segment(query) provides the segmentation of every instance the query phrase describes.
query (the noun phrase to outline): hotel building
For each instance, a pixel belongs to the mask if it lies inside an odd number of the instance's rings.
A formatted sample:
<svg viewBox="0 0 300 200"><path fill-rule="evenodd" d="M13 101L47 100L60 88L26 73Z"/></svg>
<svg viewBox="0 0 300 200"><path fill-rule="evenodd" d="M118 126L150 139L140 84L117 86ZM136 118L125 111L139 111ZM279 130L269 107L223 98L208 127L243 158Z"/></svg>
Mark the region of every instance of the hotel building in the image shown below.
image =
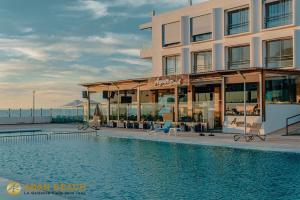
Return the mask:
<svg viewBox="0 0 300 200"><path fill-rule="evenodd" d="M171 120L175 123L205 123L209 129L221 129L225 133L239 133L244 131L246 125L256 123L262 124L261 133L268 134L285 127L287 118L295 115L300 114L300 0L211 0L198 4L192 5L176 10L158 15L154 13L150 22L140 25L140 29L151 31L152 35L151 47L141 50L141 58L152 60L152 77L138 79L82 84L87 88L89 101L98 102L106 122L127 120L139 122L146 121L160 121ZM89 103L88 115L92 114L94 104Z"/></svg>

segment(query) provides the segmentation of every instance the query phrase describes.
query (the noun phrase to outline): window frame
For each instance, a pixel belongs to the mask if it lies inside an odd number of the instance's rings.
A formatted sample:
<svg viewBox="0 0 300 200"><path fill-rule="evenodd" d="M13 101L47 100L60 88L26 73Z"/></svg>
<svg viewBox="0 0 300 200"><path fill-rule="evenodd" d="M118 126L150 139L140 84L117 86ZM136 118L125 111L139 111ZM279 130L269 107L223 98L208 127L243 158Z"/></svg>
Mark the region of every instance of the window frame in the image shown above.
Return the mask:
<svg viewBox="0 0 300 200"><path fill-rule="evenodd" d="M285 38L281 38L270 40L265 41L265 54L264 63L265 67L271 69L286 68L290 68L294 67L294 46L293 39L292 37L289 37ZM269 48L268 44L272 42L280 42L280 56L278 57L268 57L269 53ZM283 57L291 58L286 60L282 59L282 54L284 51L283 46L284 48L284 46L283 42L287 40L291 40L292 48L292 55L283 55ZM289 66L281 66L283 64L279 64L281 65L276 67L270 67L269 64L271 62L267 62L272 59L278 60L278 62L282 62L284 61L291 60L292 64Z"/></svg>
<svg viewBox="0 0 300 200"><path fill-rule="evenodd" d="M249 5L245 5L247 6L237 7L239 8L230 9L225 11L225 31L224 29L225 36L229 36L248 33L250 32L250 9ZM238 33L230 33L229 24L229 20L230 20L229 16L230 14L236 12L240 12L244 10L247 10L248 12L248 18L247 22L245 22L237 24L235 25L241 25L237 28L243 29L243 24L245 24L244 26L247 26L247 30L245 31L241 31ZM239 15L241 16L241 14ZM241 19L241 17L239 18ZM231 26L233 26L232 24Z"/></svg>
<svg viewBox="0 0 300 200"><path fill-rule="evenodd" d="M173 21L175 22L171 22L163 24L162 25L161 29L162 33L162 47L169 47L179 45L181 44L181 26L180 21ZM179 36L179 41L177 42L169 43L165 43L165 26L170 24L174 24L172 23L179 23L179 31L178 29L179 33L178 32Z"/></svg>
<svg viewBox="0 0 300 200"><path fill-rule="evenodd" d="M213 53L211 49L207 50L192 52L193 57L192 55L192 60L193 58L192 66L192 70L191 68L192 74L196 74L200 73L213 71L212 66L213 57L212 59ZM197 59L197 55L200 54L208 54L206 53L210 53L210 63L209 65L205 65L203 66L204 70L202 70L198 71Z"/></svg>
<svg viewBox="0 0 300 200"><path fill-rule="evenodd" d="M163 61L162 74L163 76L167 76L178 75L180 72L181 62L181 58L179 54L174 54L176 55L171 55L163 56ZM168 64L167 59L169 58L173 58L171 57L175 58L175 60L174 73L172 74L168 74L167 71L167 66Z"/></svg>
<svg viewBox="0 0 300 200"><path fill-rule="evenodd" d="M278 1L268 2L270 3L263 2L263 19L262 25L263 23L263 29L269 29L276 28L284 26L293 25L294 23L294 8L293 10L294 5L294 1L292 0L290 0L291 6L291 11L288 13L281 14L281 18L280 15L273 16L271 17L267 17L268 12L267 11L269 7L269 6L277 4L281 4L282 2L282 0L276 0ZM275 26L269 26L268 23L270 20L270 18L278 18L278 20L283 20L281 19L287 18L286 21L289 21L290 19L290 22L284 23L283 22L279 25Z"/></svg>
<svg viewBox="0 0 300 200"><path fill-rule="evenodd" d="M250 44L245 44L241 45L231 46L227 47L227 63L226 65L228 70L230 70L245 69L250 68L250 63L251 57L250 46L251 48ZM249 49L249 59L245 60L234 61L233 63L232 59L232 55L233 55L231 50L235 48L245 48L243 47L248 47ZM234 65L234 63L239 63L241 64L236 64L240 66L246 65L247 66L241 67L233 67L232 69L232 65Z"/></svg>

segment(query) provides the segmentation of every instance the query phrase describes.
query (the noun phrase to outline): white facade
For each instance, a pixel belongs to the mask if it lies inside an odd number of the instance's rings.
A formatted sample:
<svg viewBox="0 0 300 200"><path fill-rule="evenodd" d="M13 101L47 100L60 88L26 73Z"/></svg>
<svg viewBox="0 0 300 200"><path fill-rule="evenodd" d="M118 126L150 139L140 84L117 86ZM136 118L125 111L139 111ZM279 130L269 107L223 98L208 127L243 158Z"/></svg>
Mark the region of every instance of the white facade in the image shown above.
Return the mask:
<svg viewBox="0 0 300 200"><path fill-rule="evenodd" d="M264 0L228 0L224 1L216 0L210 0L210 1L194 5L159 15L153 16L151 22L140 26L141 29L152 29L152 47L150 48L141 50L141 58L152 60L153 68L153 76L163 76L163 57L171 55L179 55L181 61L180 72L186 74L192 73L193 59L193 52L208 50L212 51L212 62L213 70L226 70L228 48L233 46L244 45L250 45L250 56L251 60L250 67L265 67L265 62L266 55L265 42L271 40L283 38L292 38L294 42L294 58L292 67L300 69L300 2L297 0L292 0L292 20L289 24L272 28L264 28L265 12ZM238 34L230 35L226 35L227 22L228 12L239 8L249 8L249 31ZM212 39L195 42L191 42L191 18L211 14L212 18L211 22L212 32ZM164 47L163 44L163 25L174 22L180 22L180 30L173 34L180 34L181 41L178 44ZM272 0L271 2L276 2L276 0Z"/></svg>
<svg viewBox="0 0 300 200"><path fill-rule="evenodd" d="M193 75L198 73L198 62L195 58L199 52L211 52L211 60L205 64L212 67L209 69L205 68L203 72L232 71L237 71L241 68L231 68L235 65L232 60L234 48L239 47L246 47L241 52L249 52L249 56L239 55L244 60L236 66L242 65L241 69L265 69L300 70L300 0L228 0L224 1L216 0L209 1L158 15L152 16L151 22L141 25L140 29L152 29L152 47L141 50L141 59L152 59L152 75L156 77L185 74ZM249 76L251 80L259 83L257 98L259 99L256 106L260 109L260 115L247 117L247 123L262 123L262 133L267 134L284 127L286 118L300 113L299 98L300 98L299 79L296 80L295 93L295 100L287 103L286 105L277 102L269 103L265 99L265 81L262 77L263 73ZM235 132L239 133L245 131L244 127L239 127L232 125L232 121L244 121L244 116L234 116L226 115L227 108L225 100L225 89L226 85L224 77L221 86L221 107L223 131L231 133ZM170 56L177 56L179 61L179 69L173 70L166 69L169 61L172 65L174 63L165 59ZM240 19L240 28L245 30L233 34L235 25L232 21ZM189 94L188 109L194 111L192 98L193 94ZM270 55L275 48L276 51L279 47L281 50L280 55L276 55L271 60ZM279 14L273 11L280 4L283 13ZM273 118L274 113L282 113L282 117ZM172 43L165 38L172 33ZM275 45L270 45L271 41L283 41ZM166 33L165 26L169 26L170 33ZM242 80L237 81L233 80L234 83L241 83ZM288 44L291 45L287 48L283 47ZM197 36L206 38L196 39ZM179 41L173 40L180 37ZM179 28L175 28L179 23ZM205 34L211 32L211 35Z"/></svg>

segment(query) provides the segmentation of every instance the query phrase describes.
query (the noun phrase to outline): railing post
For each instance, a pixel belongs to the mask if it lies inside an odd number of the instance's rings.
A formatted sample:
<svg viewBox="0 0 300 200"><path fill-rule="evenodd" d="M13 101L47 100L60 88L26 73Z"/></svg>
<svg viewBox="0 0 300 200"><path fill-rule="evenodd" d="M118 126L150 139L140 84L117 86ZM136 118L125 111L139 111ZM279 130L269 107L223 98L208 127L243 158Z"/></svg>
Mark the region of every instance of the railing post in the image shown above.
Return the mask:
<svg viewBox="0 0 300 200"><path fill-rule="evenodd" d="M22 112L20 107L20 119L22 116L21 112Z"/></svg>
<svg viewBox="0 0 300 200"><path fill-rule="evenodd" d="M8 111L9 117L10 119L11 117L11 112L10 107Z"/></svg>
<svg viewBox="0 0 300 200"><path fill-rule="evenodd" d="M42 118L43 113L42 112L42 107L40 112L42 113L40 113Z"/></svg>
<svg viewBox="0 0 300 200"><path fill-rule="evenodd" d="M286 134L288 137L288 117L286 120Z"/></svg>

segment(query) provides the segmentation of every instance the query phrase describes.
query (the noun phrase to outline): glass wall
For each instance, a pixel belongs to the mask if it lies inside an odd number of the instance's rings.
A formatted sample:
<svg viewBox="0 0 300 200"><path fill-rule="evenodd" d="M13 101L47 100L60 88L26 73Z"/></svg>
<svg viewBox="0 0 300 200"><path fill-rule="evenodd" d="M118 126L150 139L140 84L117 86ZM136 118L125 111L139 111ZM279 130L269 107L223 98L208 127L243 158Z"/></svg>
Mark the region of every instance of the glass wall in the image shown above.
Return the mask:
<svg viewBox="0 0 300 200"><path fill-rule="evenodd" d="M188 104L187 106L188 100L188 88L187 86L183 86L178 88L178 100L179 104L178 117L178 121L181 122L190 122L191 120L190 116L189 118L188 115Z"/></svg>
<svg viewBox="0 0 300 200"><path fill-rule="evenodd" d="M242 9L235 10L233 11L229 11L227 17L227 35L231 35L241 33L250 31L249 30L249 8L244 8Z"/></svg>
<svg viewBox="0 0 300 200"><path fill-rule="evenodd" d="M163 90L141 91L141 121L160 121L160 122L168 120L174 121L174 106L175 100L174 93L174 89L166 89L164 90Z"/></svg>
<svg viewBox="0 0 300 200"><path fill-rule="evenodd" d="M271 68L289 67L293 66L293 40L290 38L286 39L269 41L266 42L266 67Z"/></svg>
<svg viewBox="0 0 300 200"><path fill-rule="evenodd" d="M221 84L208 84L210 85L196 86L194 87L193 108L193 122L207 123L208 127L214 129L212 128L217 128L221 126L221 104L222 106L221 97Z"/></svg>
<svg viewBox="0 0 300 200"><path fill-rule="evenodd" d="M243 116L244 114L244 84L242 83L237 83L235 84L226 84L225 91L225 115L230 116ZM247 83L246 86L246 112L247 116L258 116L260 115L260 111L259 90L259 84L257 83Z"/></svg>
<svg viewBox="0 0 300 200"><path fill-rule="evenodd" d="M176 56L169 56L162 58L164 59L163 74L164 76L175 75L181 73L179 72L180 68L180 56L178 55L174 55Z"/></svg>
<svg viewBox="0 0 300 200"><path fill-rule="evenodd" d="M300 103L300 79L295 77L296 76L281 76L279 77L270 77L266 79L266 92L265 96L266 100L266 103L278 104L283 103L287 104L296 103Z"/></svg>
<svg viewBox="0 0 300 200"><path fill-rule="evenodd" d="M193 70L192 68L193 73L198 73L212 71L212 52L210 51L205 51L203 52L195 52L194 55L194 65Z"/></svg>
<svg viewBox="0 0 300 200"><path fill-rule="evenodd" d="M269 28L281 26L285 25L292 24L293 16L293 5L292 0L283 0L273 1L269 2L265 0L265 28Z"/></svg>
<svg viewBox="0 0 300 200"><path fill-rule="evenodd" d="M249 68L250 66L250 47L248 44L247 46L243 46L229 47L228 50L228 69L232 69Z"/></svg>

